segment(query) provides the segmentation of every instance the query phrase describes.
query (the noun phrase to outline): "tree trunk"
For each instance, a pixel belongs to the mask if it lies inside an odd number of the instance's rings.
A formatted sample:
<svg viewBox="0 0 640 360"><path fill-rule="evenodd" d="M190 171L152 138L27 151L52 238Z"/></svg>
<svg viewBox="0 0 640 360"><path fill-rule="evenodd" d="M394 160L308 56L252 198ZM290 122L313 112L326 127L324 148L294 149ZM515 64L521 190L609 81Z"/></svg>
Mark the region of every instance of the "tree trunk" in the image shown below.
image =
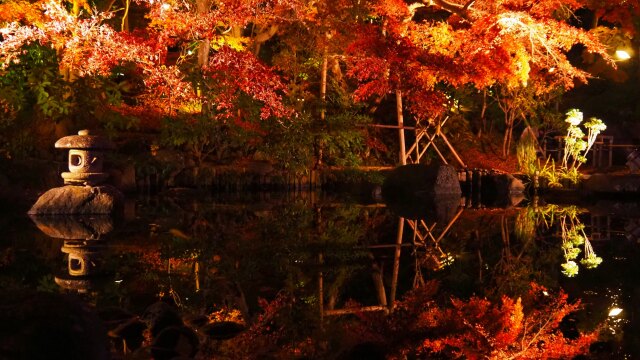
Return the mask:
<svg viewBox="0 0 640 360"><path fill-rule="evenodd" d="M323 51L323 59L321 71L321 89L320 87L321 106L320 119L324 122L326 114L326 101L327 83L328 61L328 50L326 45Z"/></svg>
<svg viewBox="0 0 640 360"><path fill-rule="evenodd" d="M121 31L124 32L129 32L129 18L130 0L124 0L125 6L124 12L121 23Z"/></svg>
<svg viewBox="0 0 640 360"><path fill-rule="evenodd" d="M210 44L210 40L207 38L201 40L197 50L197 59L198 69L201 70L208 64L209 60ZM197 0L196 4L197 6L196 10L197 14L206 14L210 9L211 4L210 0ZM203 100L201 110L202 114L205 115L209 113L208 102L204 101ZM202 84L198 84L196 90L196 95L201 97L201 92Z"/></svg>
<svg viewBox="0 0 640 360"><path fill-rule="evenodd" d="M507 158L509 156L511 143L511 139L513 128L513 119L510 115L508 110L505 114L505 130L503 140L503 145L502 152L503 158Z"/></svg>
<svg viewBox="0 0 640 360"><path fill-rule="evenodd" d="M400 148L399 156L401 165L406 165L406 152L404 127L403 116L403 110L402 97L401 90L397 89L396 92L396 103L397 119L398 129Z"/></svg>
<svg viewBox="0 0 640 360"><path fill-rule="evenodd" d="M199 69L208 64L209 59L210 43L209 39L203 39L200 44L198 48L198 63ZM197 0L196 4L197 6L196 10L198 15L205 14L209 11L210 5L210 0Z"/></svg>

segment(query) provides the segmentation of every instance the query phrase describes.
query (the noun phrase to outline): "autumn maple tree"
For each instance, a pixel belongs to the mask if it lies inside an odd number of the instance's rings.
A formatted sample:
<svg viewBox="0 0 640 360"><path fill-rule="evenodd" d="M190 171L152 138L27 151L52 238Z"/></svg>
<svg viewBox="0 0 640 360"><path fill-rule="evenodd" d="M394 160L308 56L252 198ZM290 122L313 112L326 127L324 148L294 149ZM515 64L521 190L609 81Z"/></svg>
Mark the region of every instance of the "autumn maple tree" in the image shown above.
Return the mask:
<svg viewBox="0 0 640 360"><path fill-rule="evenodd" d="M62 78L77 87L87 79L103 79L117 85L128 83L127 89L132 100L126 103L110 102L110 110L147 117L175 116L181 114L197 114L207 110L207 116L216 119L234 119L242 116L239 101L245 98L254 102L260 119L288 117L291 113L282 100L286 89L278 75L256 57L251 49L260 41L257 37L243 36L242 30L250 24L259 24L287 11L295 14L295 3L276 2L259 6L249 1L220 1L203 7L198 4L181 3L172 4L154 1L126 2L127 8L134 5L146 13L147 21L135 27L124 26L118 31L112 24L119 23L121 11L109 8L102 12L87 2L73 3L52 0L44 2L30 3L22 1L0 4L4 25L0 30L0 63L4 72L24 61L25 46L37 46L54 49ZM177 58L170 53L170 49L178 53ZM77 111L92 111L96 109L78 109ZM123 24L127 13L122 18Z"/></svg>
<svg viewBox="0 0 640 360"><path fill-rule="evenodd" d="M466 2L440 1L408 4L400 0L390 1L369 1L370 17L361 22L358 39L351 44L351 74L359 83L354 95L360 99L383 96L394 92L403 94L405 107L417 120L434 119L450 110L456 99L451 97L451 89L471 85L479 91L496 87L511 89L532 87L534 93L543 94L558 88L571 89L577 81L586 82L590 74L572 65L566 55L573 45L581 44L590 52L610 59L596 37L585 30L572 26L566 21L582 4L577 1L560 2L554 1L473 1ZM513 122L508 118L506 133L510 133Z"/></svg>

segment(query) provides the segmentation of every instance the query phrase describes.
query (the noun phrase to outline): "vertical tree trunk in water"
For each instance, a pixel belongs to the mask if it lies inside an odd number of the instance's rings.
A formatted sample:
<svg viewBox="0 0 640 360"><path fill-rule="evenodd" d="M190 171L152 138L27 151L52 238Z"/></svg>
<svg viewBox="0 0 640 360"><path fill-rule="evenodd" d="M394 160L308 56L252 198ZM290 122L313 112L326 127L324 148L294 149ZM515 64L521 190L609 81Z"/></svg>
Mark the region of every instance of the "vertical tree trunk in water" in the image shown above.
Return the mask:
<svg viewBox="0 0 640 360"><path fill-rule="evenodd" d="M400 148L399 154L400 160L401 165L406 165L406 153L404 128L403 115L402 95L400 90L396 90L396 103L397 117L398 129Z"/></svg>

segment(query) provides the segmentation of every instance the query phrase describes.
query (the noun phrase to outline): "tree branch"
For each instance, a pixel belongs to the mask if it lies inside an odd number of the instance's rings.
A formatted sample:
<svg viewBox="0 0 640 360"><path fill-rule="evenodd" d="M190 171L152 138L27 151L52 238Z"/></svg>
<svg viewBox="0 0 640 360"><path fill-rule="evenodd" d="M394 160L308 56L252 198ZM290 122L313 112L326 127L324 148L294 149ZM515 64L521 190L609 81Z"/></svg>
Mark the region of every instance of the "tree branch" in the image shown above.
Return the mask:
<svg viewBox="0 0 640 360"><path fill-rule="evenodd" d="M427 5L435 5L451 13L455 14L468 21L472 20L469 9L476 0L470 0L464 5L462 5L444 0L422 0Z"/></svg>

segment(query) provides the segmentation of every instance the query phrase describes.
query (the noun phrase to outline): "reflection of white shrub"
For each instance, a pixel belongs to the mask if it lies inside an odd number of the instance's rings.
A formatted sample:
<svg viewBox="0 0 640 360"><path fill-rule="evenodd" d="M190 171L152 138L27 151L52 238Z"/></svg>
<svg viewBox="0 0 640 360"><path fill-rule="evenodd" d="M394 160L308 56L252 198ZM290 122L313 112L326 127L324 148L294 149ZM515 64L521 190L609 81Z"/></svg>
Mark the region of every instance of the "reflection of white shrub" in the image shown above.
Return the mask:
<svg viewBox="0 0 640 360"><path fill-rule="evenodd" d="M544 206L538 206L524 209L518 217L516 221L517 233L527 236L533 236L534 228L532 224L543 225L548 229L558 223L560 230L560 236L562 240L561 246L565 263L561 265L563 274L569 277L577 275L579 271L579 267L578 263L588 269L596 268L603 260L595 254L589 239L584 230L585 227L577 217L582 212L577 206L560 206L552 204ZM580 256L582 252L582 259L578 260Z"/></svg>

